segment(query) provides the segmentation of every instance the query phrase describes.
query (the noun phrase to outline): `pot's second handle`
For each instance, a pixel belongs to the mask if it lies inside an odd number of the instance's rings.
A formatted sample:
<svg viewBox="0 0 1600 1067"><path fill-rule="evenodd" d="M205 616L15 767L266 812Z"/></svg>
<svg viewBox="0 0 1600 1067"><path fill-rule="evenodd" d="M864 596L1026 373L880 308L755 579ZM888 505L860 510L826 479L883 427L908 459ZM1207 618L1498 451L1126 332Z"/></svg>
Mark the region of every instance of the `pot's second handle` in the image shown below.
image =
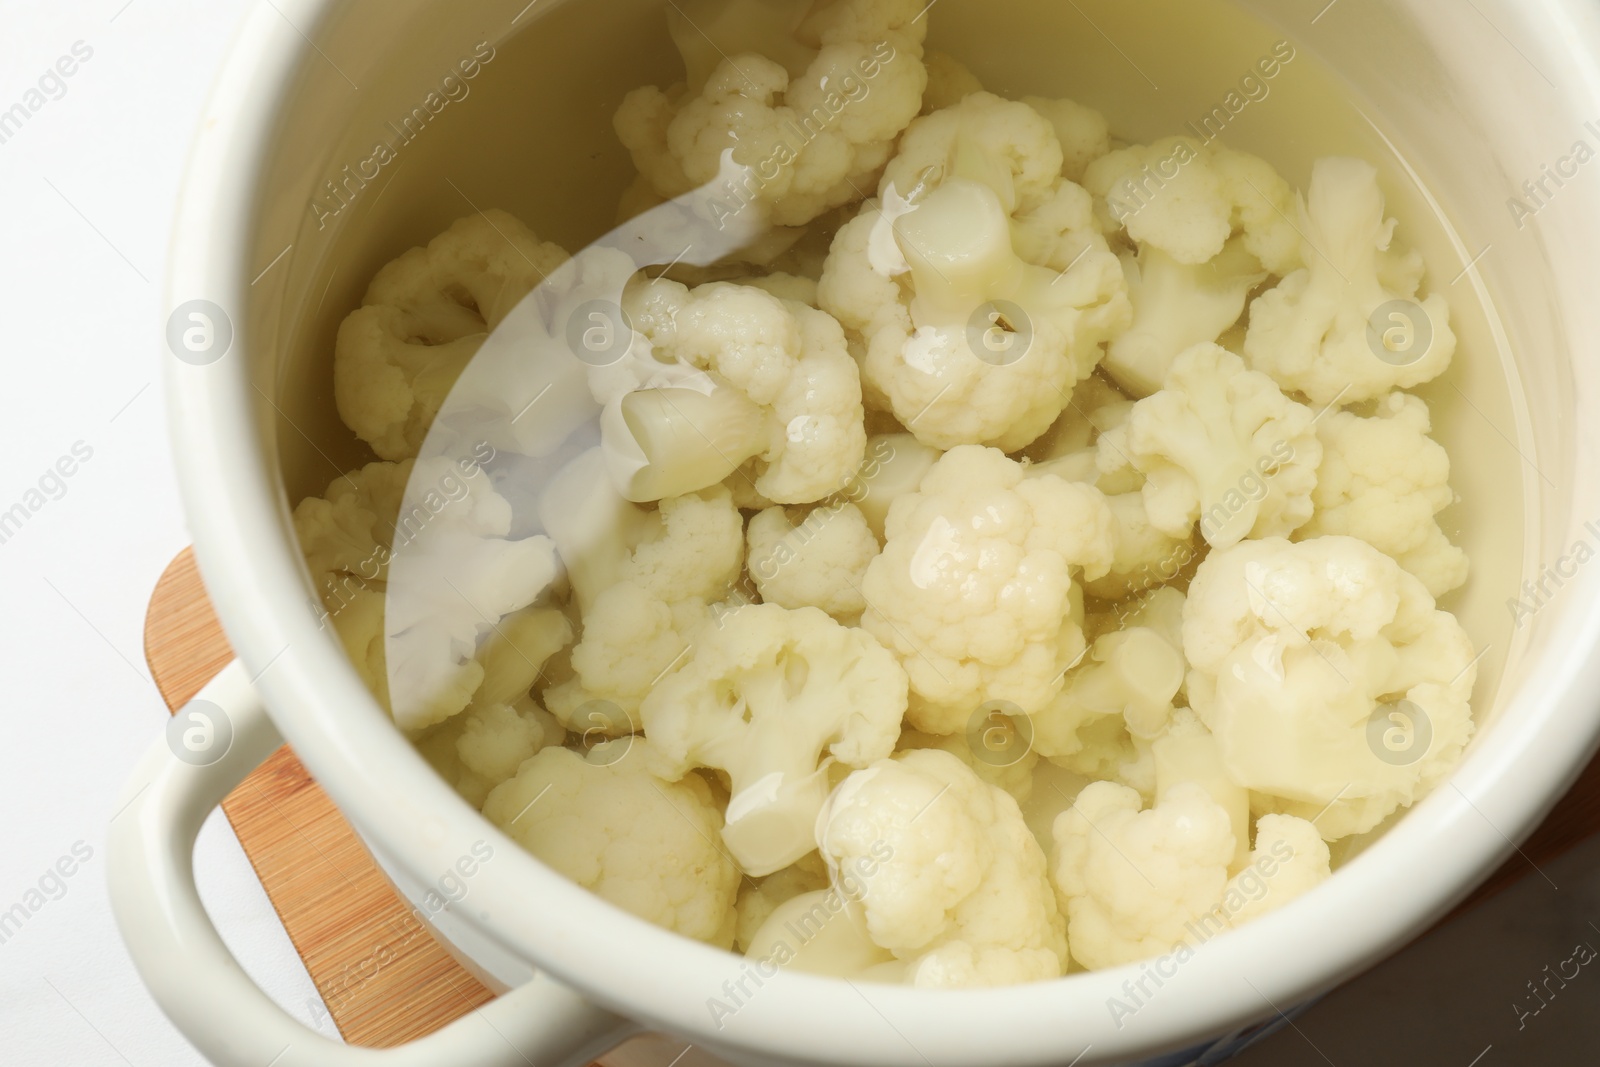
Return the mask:
<svg viewBox="0 0 1600 1067"><path fill-rule="evenodd" d="M112 820L107 848L111 903L137 969L161 1008L190 1042L219 1067L528 1067L564 1067L586 1063L636 1031L634 1025L593 1005L543 975L428 1036L403 1046L379 1050L346 1045L319 1035L289 1016L259 989L232 957L204 911L193 876L193 849L201 824L224 797L282 743L240 662L227 667L179 716L186 716L145 754L123 794L124 806ZM225 748L215 760L209 747Z"/></svg>

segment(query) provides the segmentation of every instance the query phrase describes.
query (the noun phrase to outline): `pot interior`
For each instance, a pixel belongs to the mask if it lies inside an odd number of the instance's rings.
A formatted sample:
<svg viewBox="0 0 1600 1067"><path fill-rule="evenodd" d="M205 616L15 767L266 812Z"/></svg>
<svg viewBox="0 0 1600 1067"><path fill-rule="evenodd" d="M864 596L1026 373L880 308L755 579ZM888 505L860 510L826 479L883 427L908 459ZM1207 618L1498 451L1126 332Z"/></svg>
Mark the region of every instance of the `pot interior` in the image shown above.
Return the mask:
<svg viewBox="0 0 1600 1067"><path fill-rule="evenodd" d="M1213 112L1278 40L1290 40L1297 58L1226 125L1225 144L1261 155L1302 189L1318 156L1349 153L1377 163L1404 238L1430 265L1425 288L1446 294L1461 347L1449 372L1420 391L1435 409L1434 434L1450 451L1458 502L1440 517L1446 531L1472 557L1473 579L1445 601L1483 650L1475 701L1481 746L1502 731L1510 694L1540 666L1533 651L1559 648L1564 609L1557 600L1518 627L1508 606L1525 580L1579 537L1581 522L1596 514L1572 413L1594 372L1571 349L1572 330L1588 312L1565 295L1572 270L1597 267L1593 251L1552 245L1549 225L1517 227L1505 200L1580 135L1600 144L1555 96L1548 109L1511 108L1505 86L1539 87L1538 61L1560 70L1561 57L1509 52L1497 26L1512 34L1535 16L1506 2L1476 4L1494 23L1466 25L1429 12L1421 1L1339 0L1320 16L1260 0L1239 5L1218 0L937 0L927 46L953 54L998 93L1072 97L1107 114L1114 136L1133 142L1175 132ZM573 252L608 230L633 168L611 129L611 115L627 90L682 77L658 0L453 0L351 0L304 30L315 41L286 100L257 197L259 215L249 262L264 270L244 317L260 403L259 427L265 452L282 477L285 533L288 508L373 457L336 417L331 374L334 333L381 265L480 208L501 207ZM1538 222L1593 213L1585 194L1574 192ZM477 75L460 79L459 63L476 57Z"/></svg>

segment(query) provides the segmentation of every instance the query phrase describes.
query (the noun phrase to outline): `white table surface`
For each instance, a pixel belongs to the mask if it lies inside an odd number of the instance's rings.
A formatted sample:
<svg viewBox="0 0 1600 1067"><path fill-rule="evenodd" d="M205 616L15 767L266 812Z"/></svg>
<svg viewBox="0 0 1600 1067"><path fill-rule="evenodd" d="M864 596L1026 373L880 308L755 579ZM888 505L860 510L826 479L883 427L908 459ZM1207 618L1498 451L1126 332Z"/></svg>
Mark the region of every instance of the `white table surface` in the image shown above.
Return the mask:
<svg viewBox="0 0 1600 1067"><path fill-rule="evenodd" d="M0 545L0 660L14 741L0 747L0 912L24 900L61 857L92 849L90 859L0 949L0 1064L180 1067L203 1062L162 1017L138 981L114 928L104 883L104 834L122 779L142 748L157 736L167 713L143 666L142 627L147 598L162 568L188 542L169 467L158 378L163 309L160 288L180 174L199 107L248 0L0 0L0 112L21 100L45 70L81 40L94 54L0 149L0 198L5 218L0 293L7 323L0 512L25 498L46 470L81 441L93 455L27 523ZM1423 1064L1590 1063L1600 1030L1600 977L1593 976L1521 1028L1514 1008L1544 963L1565 958L1579 939L1600 940L1600 848L1588 847L1551 869L1560 892L1536 878L1352 983L1246 1058L1247 1064ZM202 833L197 864L203 897L242 964L281 1004L328 1035L335 1030L225 821L218 814Z"/></svg>

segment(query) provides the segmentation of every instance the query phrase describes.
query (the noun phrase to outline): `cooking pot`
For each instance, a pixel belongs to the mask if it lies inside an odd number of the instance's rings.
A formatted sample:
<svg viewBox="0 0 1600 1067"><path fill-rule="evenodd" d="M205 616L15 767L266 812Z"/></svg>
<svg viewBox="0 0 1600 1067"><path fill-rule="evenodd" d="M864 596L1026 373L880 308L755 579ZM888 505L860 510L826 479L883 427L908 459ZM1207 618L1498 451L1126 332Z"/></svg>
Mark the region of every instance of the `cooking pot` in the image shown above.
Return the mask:
<svg viewBox="0 0 1600 1067"><path fill-rule="evenodd" d="M1600 456L1586 412L1599 397L1599 170L1575 144L1599 145L1600 8L1580 0L1478 0L1468 11L1423 0L1248 1L1246 16L1164 0L996 3L933 9L933 39L1012 91L1057 91L1103 107L1124 136L1153 136L1203 112L1276 36L1331 75L1300 90L1300 107L1345 92L1373 125L1343 132L1308 121L1239 134L1303 185L1308 158L1342 136L1393 145L1420 183L1399 199L1444 221L1425 240L1432 289L1447 293L1466 344L1447 380L1432 387L1463 498L1458 522L1476 574L1456 607L1485 652L1476 700L1479 732L1455 774L1309 895L1243 928L1209 940L1178 968L1141 964L1007 989L936 992L783 973L752 983L748 962L649 925L570 883L504 837L434 774L364 687L319 613L290 522L290 506L366 456L332 413L331 333L381 263L485 205L505 207L573 250L602 232L629 170L608 118L625 89L679 77L654 0L537 0L270 0L249 12L205 112L181 199L168 286L166 384L175 461L206 587L239 657L178 721L206 744L155 743L137 768L111 830L109 865L114 910L138 969L164 1011L204 1054L225 1067L328 1067L340 1064L577 1065L641 1031L667 1032L737 1065L1012 1065L1217 1062L1255 1031L1397 949L1460 900L1545 814L1589 758L1599 727L1600 567L1585 565L1600 517ZM428 1038L386 1051L344 1047L305 1029L262 994L233 960L202 910L191 871L194 836L214 806L285 738L453 953L504 995ZM1033 87L1015 80L1064 67L1049 61L1069 34L1089 53L1062 85Z"/></svg>

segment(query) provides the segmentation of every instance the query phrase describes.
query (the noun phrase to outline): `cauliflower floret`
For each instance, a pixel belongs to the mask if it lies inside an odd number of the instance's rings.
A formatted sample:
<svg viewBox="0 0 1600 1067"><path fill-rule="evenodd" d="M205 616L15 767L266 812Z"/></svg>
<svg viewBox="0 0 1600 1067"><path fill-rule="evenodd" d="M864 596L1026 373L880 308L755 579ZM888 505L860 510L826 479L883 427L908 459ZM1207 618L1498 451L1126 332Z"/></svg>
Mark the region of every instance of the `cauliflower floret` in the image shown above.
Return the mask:
<svg viewBox="0 0 1600 1067"><path fill-rule="evenodd" d="M1237 926L1283 906L1314 888L1331 876L1329 849L1314 825L1303 819L1277 814L1266 814L1257 819L1255 841L1244 869L1230 880L1222 899L1222 909L1227 912L1232 925Z"/></svg>
<svg viewBox="0 0 1600 1067"><path fill-rule="evenodd" d="M730 947L736 923L733 908L740 875L736 866L716 845L722 822L708 783L692 775L678 782L662 782L648 772L648 741L623 739L595 746L586 757L566 748L547 748L522 764L515 777L494 788L484 804L483 814L526 849L561 874L613 904L669 930L725 948Z"/></svg>
<svg viewBox="0 0 1600 1067"><path fill-rule="evenodd" d="M1390 251L1396 220L1385 218L1385 204L1374 167L1360 160L1334 157L1317 161L1300 221L1305 235L1305 266L1253 301L1243 352L1253 368L1271 375L1283 388L1300 392L1319 404L1352 404L1432 380L1447 368L1456 348L1446 299L1438 293L1417 300L1423 269L1419 254Z"/></svg>
<svg viewBox="0 0 1600 1067"><path fill-rule="evenodd" d="M721 835L745 873L761 876L783 868L816 848L815 823L830 786L828 770L833 761L859 768L892 753L906 705L906 676L893 656L866 632L842 626L815 607L792 610L765 603L736 608L699 636L686 664L659 682L642 702L641 719L651 743L652 767L663 778L678 779L696 767L713 767L729 774L732 790Z"/></svg>
<svg viewBox="0 0 1600 1067"><path fill-rule="evenodd" d="M1327 841L1367 831L1398 808L1408 806L1444 778L1458 759L1473 730L1470 702L1477 667L1471 641L1452 614L1438 610L1420 581L1368 544L1349 536L1325 536L1297 543L1273 537L1214 551L1197 570L1184 610L1184 652L1192 668L1186 683L1192 705L1217 738L1230 777L1250 790L1277 797L1279 811L1313 820Z"/></svg>
<svg viewBox="0 0 1600 1067"><path fill-rule="evenodd" d="M1379 400L1373 418L1364 418L1348 412L1331 413L1317 428L1324 451L1312 498L1317 510L1299 533L1302 538L1341 533L1360 538L1390 556L1423 581L1430 594L1437 598L1465 583L1470 565L1464 552L1449 541L1434 517L1455 500L1449 484L1450 460L1444 448L1427 436L1431 427L1428 405L1420 397L1394 392Z"/></svg>
<svg viewBox="0 0 1600 1067"><path fill-rule="evenodd" d="M920 749L881 761L851 775L834 791L817 825L822 855L833 870L847 869L870 855L880 860L857 894L871 941L907 963L905 981L921 987L974 987L1040 980L1059 976L1065 960L1063 925L1047 878L1045 857L1025 823L1016 802L1000 788L984 784L962 761L946 752Z"/></svg>
<svg viewBox="0 0 1600 1067"><path fill-rule="evenodd" d="M487 657L507 640L494 632L504 618L532 603L557 577L553 544L542 536L510 541L511 508L479 466L437 457L422 461L376 462L332 481L324 497L304 499L294 510L295 527L321 599L347 651L369 688L405 731L420 731L462 710L484 679ZM491 702L508 702L527 693L532 674L519 691L505 683L518 674L498 664ZM549 649L519 630L540 664L569 638L563 623L548 632Z"/></svg>
<svg viewBox="0 0 1600 1067"><path fill-rule="evenodd" d="M1136 256L1124 255L1121 259L1127 278L1132 314L1132 325L1109 345L1103 365L1107 374L1136 397L1145 397L1160 389L1177 355L1197 344L1214 342L1240 320L1248 293L1268 276L1240 238L1232 238L1215 258L1199 264L1182 264L1154 245L1145 245Z"/></svg>
<svg viewBox="0 0 1600 1067"><path fill-rule="evenodd" d="M307 497L294 508L293 521L300 546L320 598L329 610L337 610L353 587L373 583L380 584L386 578L393 541L394 526L413 467L413 460L397 463L377 461L333 480L323 497Z"/></svg>
<svg viewBox="0 0 1600 1067"><path fill-rule="evenodd" d="M871 940L862 906L835 887L799 894L778 905L752 938L745 952L749 957L796 972L884 983L904 982L906 966Z"/></svg>
<svg viewBox="0 0 1600 1067"><path fill-rule="evenodd" d="M674 8L669 19L687 69L687 86L666 91L651 85L627 94L613 119L616 132L640 172L661 196L674 196L716 179L724 152L749 170L748 180L731 194L728 214L753 201L763 205L774 225L799 226L857 197L889 155L895 139L918 112L926 82L921 43L927 27L917 0L834 0L809 14L804 3L769 4L699 0Z"/></svg>
<svg viewBox="0 0 1600 1067"><path fill-rule="evenodd" d="M1069 671L1064 688L1032 718L1033 746L1040 755L1065 768L1091 775L1126 759L1126 748L1119 737L1124 726L1131 735L1147 740L1161 735L1173 710L1173 700L1183 683L1185 665L1181 654L1156 630L1136 625L1097 637L1086 656ZM1109 753L1103 745L1108 740L1112 744ZM1100 730L1092 729L1108 718Z"/></svg>
<svg viewBox="0 0 1600 1067"><path fill-rule="evenodd" d="M1240 234L1245 249L1273 274L1286 275L1300 265L1300 241L1292 220L1294 192L1269 164L1254 156L1217 146L1205 146L1189 137L1168 137L1145 146L1136 145L1110 152L1087 166L1082 184L1098 198L1106 231L1125 230L1130 240L1160 249L1180 263L1198 265L1216 258L1232 235Z"/></svg>
<svg viewBox="0 0 1600 1067"><path fill-rule="evenodd" d="M600 449L592 449L576 458L553 479L540 500L540 517L555 542L583 612L583 637L572 652L573 678L544 691L547 708L571 730L609 734L635 729L639 705L660 676L680 662L696 633L711 617L710 605L726 597L738 580L743 566L743 518L722 486L662 501L652 512L621 500L604 476Z"/></svg>
<svg viewBox="0 0 1600 1067"><path fill-rule="evenodd" d="M819 854L813 851L794 863L755 882L746 878L739 892L736 905L737 922L734 943L736 951L748 952L755 942L756 934L780 906L804 894L825 890L829 884L829 873Z"/></svg>
<svg viewBox="0 0 1600 1067"><path fill-rule="evenodd" d="M497 624L477 655L484 671L483 679L474 694L475 703L512 704L528 696L550 658L573 642L573 626L564 613L558 609L530 607L508 616Z"/></svg>
<svg viewBox="0 0 1600 1067"><path fill-rule="evenodd" d="M1228 813L1235 842L1235 853L1230 862L1230 871L1242 870L1249 858L1250 838L1250 793L1229 775L1218 742L1191 709L1179 708L1172 712L1163 731L1149 746L1154 777L1155 795L1160 799L1181 783L1197 784L1204 788L1211 799Z"/></svg>
<svg viewBox="0 0 1600 1067"><path fill-rule="evenodd" d="M487 336L521 299L568 258L558 245L540 241L524 224L506 212L493 209L460 219L424 248L413 248L380 270L369 286L362 307L351 313L339 327L334 356L334 391L338 412L346 424L383 459L396 460L417 456L428 429L455 382Z"/></svg>
<svg viewBox="0 0 1600 1067"><path fill-rule="evenodd" d="M1160 391L1135 404L1126 424L1102 436L1099 443L1101 468L1108 471L1130 466L1145 476L1143 498L1151 525L1172 537L1188 538L1198 517L1202 537L1213 546L1229 546L1244 537L1287 536L1312 516L1312 494L1322 453L1310 409L1285 397L1268 376L1247 369L1239 357L1211 343L1191 348L1175 360Z"/></svg>
<svg viewBox="0 0 1600 1067"><path fill-rule="evenodd" d="M528 697L515 704L486 704L471 708L463 715L462 729L455 745L463 767L497 784L510 778L524 761L543 749L562 742L566 732L555 719Z"/></svg>
<svg viewBox="0 0 1600 1067"><path fill-rule="evenodd" d="M629 286L623 302L637 329L652 344L655 358L704 372L661 388L647 384L610 398L601 424L609 467L624 496L640 502L695 491L723 480L748 460L756 492L777 504L811 503L841 488L861 463L866 441L858 371L839 325L828 314L751 286L714 282L690 290L675 281L657 280Z"/></svg>
<svg viewBox="0 0 1600 1067"><path fill-rule="evenodd" d="M843 622L854 621L866 608L862 585L868 565L879 553L879 544L859 509L849 502L820 505L804 514L774 506L752 517L748 527L748 569L764 601L787 608L816 607Z"/></svg>
<svg viewBox="0 0 1600 1067"><path fill-rule="evenodd" d="M532 699L525 696L514 704L482 703L475 699L465 712L447 721L416 744L429 763L467 802L480 809L492 788L512 777L523 762L544 749L564 742L565 732L559 723Z"/></svg>
<svg viewBox="0 0 1600 1067"><path fill-rule="evenodd" d="M1028 466L1029 475L1052 474L1065 480L1093 485L1103 492L1113 517L1114 556L1108 574L1082 583L1085 593L1112 602L1145 591L1176 578L1195 553L1192 536L1174 537L1152 525L1142 492L1146 478L1130 465L1109 471L1100 469L1097 443L1102 434L1125 424L1134 404L1117 394L1116 400L1089 410L1068 412L1052 429L1048 446L1040 453L1049 457ZM1079 404L1075 393L1074 408Z"/></svg>
<svg viewBox="0 0 1600 1067"><path fill-rule="evenodd" d="M858 508L880 544L884 541L886 520L892 501L917 490L923 477L940 457L940 450L924 444L908 433L892 433L870 437L866 451L867 457L859 478L848 493L849 498Z"/></svg>
<svg viewBox="0 0 1600 1067"><path fill-rule="evenodd" d="M929 191L954 178L984 184L995 194L1010 224L1015 253L1026 262L1063 271L1084 256L1107 251L1095 225L1093 197L1073 181L1063 179L1064 151L1050 116L1059 116L1075 138L1082 138L1083 109L1069 101L1038 101L1039 107L1003 99L991 93L977 91L948 108L915 120L907 129L880 182L878 191L890 217L879 225L885 232L892 228L895 216L906 213ZM895 256L885 242L881 248L900 270L909 251ZM1083 152L1084 146L1074 141L1074 152Z"/></svg>
<svg viewBox="0 0 1600 1067"><path fill-rule="evenodd" d="M1071 100L1026 96L1022 101L1044 116L1053 125L1062 153L1062 175L1074 183L1081 183L1088 165L1111 150L1107 121L1100 112Z"/></svg>
<svg viewBox="0 0 1600 1067"><path fill-rule="evenodd" d="M1151 810L1143 810L1138 791L1104 780L1086 785L1071 808L1057 817L1053 830L1056 852L1052 867L1061 905L1066 914L1071 957L1090 970L1118 966L1167 952L1184 939L1187 925L1209 912L1225 891L1236 842L1228 814L1199 784L1183 783L1172 787Z"/></svg>
<svg viewBox="0 0 1600 1067"><path fill-rule="evenodd" d="M868 567L864 587L868 606L861 623L899 656L911 680L910 724L938 735L961 731L985 700L1007 700L1026 714L1041 709L1060 688L1062 673L1084 648L1082 632L1072 613L1075 567L1091 578L1104 574L1112 558L1112 518L1099 491L1051 476L1025 477L1024 467L995 450L963 445L944 455L923 478L918 492L899 497L889 510L886 548Z"/></svg>
<svg viewBox="0 0 1600 1067"><path fill-rule="evenodd" d="M887 405L897 419L920 440L939 449L977 442L1015 451L1043 433L1066 406L1071 386L1089 374L1101 356L1103 343L1126 325L1129 313L1121 268L1101 241L1064 272L1024 261L1013 244L1010 220L998 195L986 184L958 177L949 179L892 218L887 240L872 236L886 216L872 201L836 235L819 287L819 303L858 338L868 401ZM874 244L892 248L907 268L880 252L875 257Z"/></svg>
<svg viewBox="0 0 1600 1067"><path fill-rule="evenodd" d="M474 658L504 620L549 593L559 577L560 565L553 540L541 534L512 540L513 507L483 470L461 478L459 464L439 455L415 461L396 527L394 550L386 580L383 622L391 710L397 724L408 732L425 728L462 709L456 698L462 691L470 695L481 681L485 670Z"/></svg>

